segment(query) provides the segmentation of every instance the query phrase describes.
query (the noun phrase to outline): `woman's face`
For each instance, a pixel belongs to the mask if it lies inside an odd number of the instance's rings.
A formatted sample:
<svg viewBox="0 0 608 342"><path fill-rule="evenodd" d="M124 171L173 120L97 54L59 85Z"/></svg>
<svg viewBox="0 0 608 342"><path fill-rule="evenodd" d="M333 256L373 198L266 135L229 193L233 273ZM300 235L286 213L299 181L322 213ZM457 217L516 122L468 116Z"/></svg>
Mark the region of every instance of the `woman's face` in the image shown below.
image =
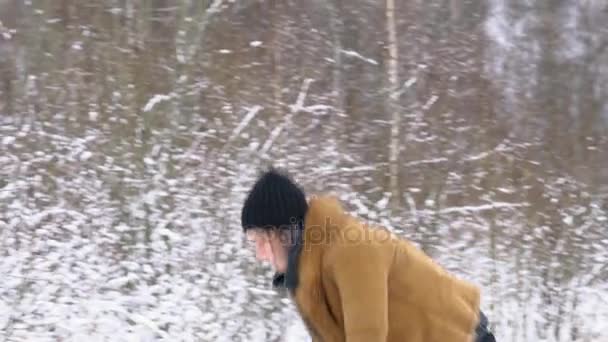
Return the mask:
<svg viewBox="0 0 608 342"><path fill-rule="evenodd" d="M277 231L272 230L254 229L247 230L247 239L254 244L256 259L262 262L269 262L275 270L280 273L284 273L287 268L287 246L281 238L281 234Z"/></svg>

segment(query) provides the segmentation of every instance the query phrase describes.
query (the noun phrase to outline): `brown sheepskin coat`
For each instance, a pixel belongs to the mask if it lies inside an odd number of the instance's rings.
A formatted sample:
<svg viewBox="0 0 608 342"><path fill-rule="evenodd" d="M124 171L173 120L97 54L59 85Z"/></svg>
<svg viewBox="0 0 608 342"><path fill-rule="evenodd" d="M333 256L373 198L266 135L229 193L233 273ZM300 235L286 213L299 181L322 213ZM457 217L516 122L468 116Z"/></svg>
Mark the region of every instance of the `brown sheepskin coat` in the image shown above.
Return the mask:
<svg viewBox="0 0 608 342"><path fill-rule="evenodd" d="M401 342L470 342L474 340L474 331L478 322L480 293L477 287L448 273L409 241L397 237L385 229L371 227L346 213L335 198L327 196L311 198L305 220L302 247L297 264L298 285L293 293L296 305L312 336L314 341L335 342L374 342L378 341Z"/></svg>

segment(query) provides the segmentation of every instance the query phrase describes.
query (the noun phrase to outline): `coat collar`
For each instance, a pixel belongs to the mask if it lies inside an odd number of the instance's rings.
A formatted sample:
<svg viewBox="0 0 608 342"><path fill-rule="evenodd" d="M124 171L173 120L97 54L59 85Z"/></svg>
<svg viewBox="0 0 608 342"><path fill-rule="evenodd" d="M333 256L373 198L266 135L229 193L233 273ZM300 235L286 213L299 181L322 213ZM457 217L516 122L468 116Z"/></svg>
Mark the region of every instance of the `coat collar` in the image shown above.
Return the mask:
<svg viewBox="0 0 608 342"><path fill-rule="evenodd" d="M292 239L293 243L290 247L288 253L288 263L286 273L276 273L272 282L274 287L287 289L294 294L299 284L299 268L302 251L304 249L308 251L305 260L309 257L316 259L317 255L310 250L319 248L325 249L323 245L329 242L331 226L339 224L343 219L344 213L342 207L336 198L328 196L313 196L309 202L309 208L306 214L304 222L299 222L292 232Z"/></svg>

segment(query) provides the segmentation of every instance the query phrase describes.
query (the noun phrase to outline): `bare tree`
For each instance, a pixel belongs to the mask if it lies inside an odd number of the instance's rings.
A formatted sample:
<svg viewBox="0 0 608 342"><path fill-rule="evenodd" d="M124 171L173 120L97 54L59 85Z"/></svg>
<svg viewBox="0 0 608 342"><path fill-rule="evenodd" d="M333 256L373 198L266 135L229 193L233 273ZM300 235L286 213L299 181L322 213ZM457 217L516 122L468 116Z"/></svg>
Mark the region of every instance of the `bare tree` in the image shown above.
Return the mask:
<svg viewBox="0 0 608 342"><path fill-rule="evenodd" d="M398 69L399 61L397 39L395 16L395 0L386 0L386 24L388 51L386 64L387 66L388 93L387 106L392 116L390 136L389 159L389 174L390 180L389 184L391 195L391 201L393 209L399 208L401 204L401 193L399 185L399 157L401 144L400 143L400 127L401 123L400 112L398 109L398 90L399 80Z"/></svg>

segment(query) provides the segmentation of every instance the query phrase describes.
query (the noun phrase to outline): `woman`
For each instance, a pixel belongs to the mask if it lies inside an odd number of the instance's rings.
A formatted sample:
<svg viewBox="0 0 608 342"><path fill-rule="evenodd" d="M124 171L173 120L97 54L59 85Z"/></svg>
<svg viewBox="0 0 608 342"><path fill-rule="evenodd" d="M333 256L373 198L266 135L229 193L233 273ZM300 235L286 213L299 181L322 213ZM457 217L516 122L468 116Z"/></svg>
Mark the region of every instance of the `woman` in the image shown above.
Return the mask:
<svg viewBox="0 0 608 342"><path fill-rule="evenodd" d="M487 318L479 311L480 292L477 287L448 273L409 241L397 237L385 229L370 226L345 212L338 201L331 197L314 197L307 202L304 192L285 174L271 168L259 178L247 197L242 212L242 225L248 237L255 245L257 259L272 263L277 273L273 283L288 289L314 341L362 341L454 342L495 341L487 328Z"/></svg>

